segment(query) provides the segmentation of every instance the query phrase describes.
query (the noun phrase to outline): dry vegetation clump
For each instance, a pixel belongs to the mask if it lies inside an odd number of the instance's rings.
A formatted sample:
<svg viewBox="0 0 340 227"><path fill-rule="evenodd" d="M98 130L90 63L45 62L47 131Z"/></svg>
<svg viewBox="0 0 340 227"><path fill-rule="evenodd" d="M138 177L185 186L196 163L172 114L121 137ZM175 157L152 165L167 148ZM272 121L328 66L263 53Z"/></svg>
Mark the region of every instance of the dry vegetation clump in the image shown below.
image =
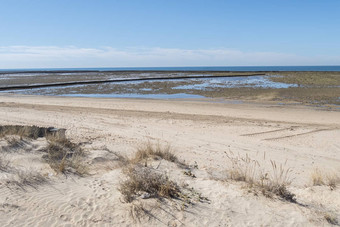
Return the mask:
<svg viewBox="0 0 340 227"><path fill-rule="evenodd" d="M27 170L28 171L16 170L15 171L15 177L12 179L7 181L6 184L9 185L13 185L25 190L25 187L29 186L35 189L37 189L37 185L38 186L47 182L47 179L41 174L39 172Z"/></svg>
<svg viewBox="0 0 340 227"><path fill-rule="evenodd" d="M63 174L69 173L73 173L82 176L87 174L87 169L84 163L85 152L82 150L78 144L73 143L67 139L60 140L50 140L48 146L45 151L48 153L43 157L56 172L65 173Z"/></svg>
<svg viewBox="0 0 340 227"><path fill-rule="evenodd" d="M47 182L47 179L41 174L40 173L33 170L24 170L18 169L11 165L9 161L7 160L2 156L0 156L0 172L6 172L7 177L4 181L0 182L0 186L3 183L4 185L9 186L15 186L17 187L25 190L26 185L36 189L38 185L42 184Z"/></svg>
<svg viewBox="0 0 340 227"><path fill-rule="evenodd" d="M313 186L320 186L325 184L324 181L323 177L320 170L318 169L316 169L312 172L311 177L311 178Z"/></svg>
<svg viewBox="0 0 340 227"><path fill-rule="evenodd" d="M337 219L335 215L327 213L324 215L324 217L328 223L330 223L332 225L337 225L339 226L340 224Z"/></svg>
<svg viewBox="0 0 340 227"><path fill-rule="evenodd" d="M13 148L19 147L21 146L23 141L21 141L23 140L16 137L6 137L5 139L8 145L8 147Z"/></svg>
<svg viewBox="0 0 340 227"><path fill-rule="evenodd" d="M324 173L319 169L315 168L311 175L312 186L320 186L325 185L329 186L331 190L334 190L340 183L340 178L337 174L333 173Z"/></svg>
<svg viewBox="0 0 340 227"><path fill-rule="evenodd" d="M31 126L10 125L0 126L0 137L5 137L8 145L1 150L12 151L19 147L24 147L26 141L22 138L35 139L41 137L45 137L49 144L44 151L48 154L42 156L50 165L56 172L67 173L74 173L81 176L85 175L87 172L86 164L85 166L84 161L85 152L81 149L79 145L72 142L66 138L65 133L66 129L57 129L53 127L45 128L46 127ZM20 139L16 138L15 136L19 136ZM10 137L13 135L14 137Z"/></svg>
<svg viewBox="0 0 340 227"><path fill-rule="evenodd" d="M160 205L158 203L156 204L152 204L150 207L150 205L145 203L145 201L137 200L133 202L132 202L128 208L129 214L132 219L136 222L141 222L141 218L145 216L147 216L151 218L153 218L152 211L154 208L158 209Z"/></svg>
<svg viewBox="0 0 340 227"><path fill-rule="evenodd" d="M39 137L44 137L46 133L46 128L39 127L35 126L29 126L9 125L3 125L5 126L0 126L0 136L3 137L9 135L16 135L20 136L20 138L26 137L27 138L37 139Z"/></svg>
<svg viewBox="0 0 340 227"><path fill-rule="evenodd" d="M36 139L40 137L46 137L48 140L49 138L56 139L65 139L65 129L58 129L51 127L46 128L46 127L31 126L13 125L5 125L1 126L0 124L0 137L4 137L10 135L16 135L20 136L20 139L25 138Z"/></svg>
<svg viewBox="0 0 340 227"><path fill-rule="evenodd" d="M131 202L138 196L156 197L171 198L178 198L181 192L179 187L176 183L172 181L165 175L151 168L145 167L141 165L136 164L128 167L124 171L128 179L124 181L120 184L119 190L122 194L125 202Z"/></svg>
<svg viewBox="0 0 340 227"><path fill-rule="evenodd" d="M253 160L249 158L248 154L247 153L245 157L240 156L240 155L236 156L235 157L233 153L227 155L228 158L231 163L231 168L228 169L229 178L236 181L242 181L246 182L250 184L254 184L256 181L256 176L259 166L259 162L255 160Z"/></svg>
<svg viewBox="0 0 340 227"><path fill-rule="evenodd" d="M285 168L281 163L278 167L276 163L277 162L270 160L273 172L271 173L268 178L268 173L266 173L260 177L260 187L262 188L262 192L265 196L269 191L269 197L271 192L272 193L276 195L285 200L292 202L296 202L294 194L290 192L287 188L287 186L291 184L291 180L290 177L291 169L289 168Z"/></svg>
<svg viewBox="0 0 340 227"><path fill-rule="evenodd" d="M331 188L329 189L334 190L339 184L340 186L340 177L338 175L334 174L329 174L327 177L327 185Z"/></svg>
<svg viewBox="0 0 340 227"><path fill-rule="evenodd" d="M291 183L291 176L290 178L291 168L285 168L285 166L281 164L278 166L275 161L271 160L272 172L270 173L264 170L260 165L258 161L250 158L247 153L244 157L239 154L237 156L232 153L226 155L227 156L231 164L227 171L228 173L228 178L237 181L242 181L247 183L250 188L254 189L256 194L258 190L264 195L268 197L272 197L275 195L282 199L292 202L296 202L294 194L290 192L287 188ZM265 160L265 154L264 157Z"/></svg>
<svg viewBox="0 0 340 227"><path fill-rule="evenodd" d="M171 162L178 163L179 163L178 159L174 153L172 152L170 144L164 147L161 147L160 144L154 145L152 145L149 141L148 143L141 147L137 149L137 151L133 160L133 161L138 162L146 160L150 158L157 159L163 159Z"/></svg>
<svg viewBox="0 0 340 227"><path fill-rule="evenodd" d="M30 143L26 140L17 136L6 136L5 138L4 136L4 141L8 144L4 146L0 146L0 151L11 153L9 152L15 152L19 150L31 151L32 147L30 147Z"/></svg>
<svg viewBox="0 0 340 227"><path fill-rule="evenodd" d="M15 133L17 131L11 131L9 127L4 127L0 126L1 133L1 137L7 142L7 146L0 146L0 172L6 172L6 177L0 183L9 187L13 186L24 190L28 186L36 189L38 185L45 183L47 180L44 176L39 173L35 171L29 170L24 170L16 168L16 166L12 166L10 161L6 159L5 155L19 148L23 148L28 143L20 137ZM26 135L33 135L24 130L28 128L24 128L19 134ZM20 127L14 127L14 129L20 129ZM8 133L9 135L5 134Z"/></svg>
<svg viewBox="0 0 340 227"><path fill-rule="evenodd" d="M34 126L13 126L0 126L0 138L4 141L2 141L5 146L0 146L0 172L6 172L6 179L4 182L0 182L7 186L25 190L27 187L36 188L40 185L47 182L47 178L40 173L33 170L24 170L11 165L9 161L5 159L4 154L18 150L30 151L38 147L31 145L30 141L44 136L49 145L43 149L36 150L40 155L42 151L47 153L42 156L55 171L65 173L74 173L81 176L87 173L87 169L84 163L85 152L76 144L65 138L65 129L45 128Z"/></svg>
<svg viewBox="0 0 340 227"><path fill-rule="evenodd" d="M0 171L6 172L8 176L3 182L0 182L0 186L2 183L8 187L12 187L13 186L24 190L28 186L37 189L38 186L47 182L48 181L46 177L45 177L40 173L33 170L24 170L18 169L12 166L7 162L5 163L5 167L1 162L4 160L0 159Z"/></svg>
<svg viewBox="0 0 340 227"><path fill-rule="evenodd" d="M155 198L159 199L163 198L172 199L177 199L183 203L181 207L185 207L189 204L194 204L193 200L201 202L208 201L208 199L193 191L193 189L189 190L184 187L177 186L177 183L169 179L169 177L158 169L160 162L158 166L154 168L150 165L147 164L147 160L151 158L156 160L163 159L177 164L181 167L187 166L180 162L175 154L171 152L170 146L162 147L159 144L155 146L148 142L146 145L138 149L134 157L130 159L119 157L125 163L125 168L123 168L123 172L126 176L126 180L121 182L118 189L122 193L124 202L130 203L138 198L146 199L147 198Z"/></svg>
<svg viewBox="0 0 340 227"><path fill-rule="evenodd" d="M7 160L2 156L0 156L0 171L5 172L8 170L9 166L9 161Z"/></svg>

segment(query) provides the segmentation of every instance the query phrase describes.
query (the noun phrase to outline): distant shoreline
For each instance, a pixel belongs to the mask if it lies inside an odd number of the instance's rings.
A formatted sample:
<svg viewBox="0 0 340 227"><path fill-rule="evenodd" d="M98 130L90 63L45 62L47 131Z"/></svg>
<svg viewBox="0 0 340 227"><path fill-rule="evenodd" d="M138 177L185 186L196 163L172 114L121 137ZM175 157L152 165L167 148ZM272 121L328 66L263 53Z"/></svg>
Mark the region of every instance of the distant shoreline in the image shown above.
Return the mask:
<svg viewBox="0 0 340 227"><path fill-rule="evenodd" d="M171 72L201 73L214 72L288 72L292 71L293 72L297 71L302 72L304 71L309 72L316 72L331 71L340 72L340 66L241 66L225 67L219 66L221 67L145 67L113 68L60 68L22 69L0 69L0 74L25 73L71 73L94 72L157 72L164 72L162 73Z"/></svg>
<svg viewBox="0 0 340 227"><path fill-rule="evenodd" d="M52 74L63 73L200 73L198 74L205 73L240 73L238 72L247 73L261 73L259 74L266 73L279 73L286 72L284 73L291 72L340 72L340 68L339 70L333 71L279 71L275 70L271 71L170 71L166 70L162 71L161 70L157 71L147 70L135 70L123 71L125 70L119 71L102 71L96 70L98 71L92 70L87 70L89 71L83 70L74 70L56 71L52 70L48 71L0 71L0 75L7 74L17 74L34 73L39 74L48 73Z"/></svg>

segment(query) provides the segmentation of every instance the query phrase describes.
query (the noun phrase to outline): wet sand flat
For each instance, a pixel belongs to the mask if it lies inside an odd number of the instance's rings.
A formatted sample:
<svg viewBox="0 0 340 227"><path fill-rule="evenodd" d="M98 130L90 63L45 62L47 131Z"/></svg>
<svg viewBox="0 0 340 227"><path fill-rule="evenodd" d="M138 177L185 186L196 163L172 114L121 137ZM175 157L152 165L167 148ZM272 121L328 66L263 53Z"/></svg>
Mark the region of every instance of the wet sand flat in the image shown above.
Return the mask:
<svg viewBox="0 0 340 227"><path fill-rule="evenodd" d="M217 98L229 100L268 101L285 104L290 104L295 103L304 105L321 106L336 109L340 104L340 72L255 72L212 72L145 72L87 72L49 73L27 74L23 73L13 74L5 74L1 75L1 83L2 87L11 86L30 86L38 84L65 83L76 83L71 86L63 86L29 89L2 91L13 93L35 95L52 95L94 97L126 97L163 98L181 97L177 94L187 94L182 97L204 97ZM159 80L131 81L126 81L107 83L93 83L93 81L121 80L130 79L145 79L148 78L160 78ZM193 77L207 76L212 76L215 78L192 78L171 80L171 78L177 77ZM77 82L88 83L92 84L77 84ZM162 80L161 78L167 78L167 80ZM260 73L264 75L257 75Z"/></svg>

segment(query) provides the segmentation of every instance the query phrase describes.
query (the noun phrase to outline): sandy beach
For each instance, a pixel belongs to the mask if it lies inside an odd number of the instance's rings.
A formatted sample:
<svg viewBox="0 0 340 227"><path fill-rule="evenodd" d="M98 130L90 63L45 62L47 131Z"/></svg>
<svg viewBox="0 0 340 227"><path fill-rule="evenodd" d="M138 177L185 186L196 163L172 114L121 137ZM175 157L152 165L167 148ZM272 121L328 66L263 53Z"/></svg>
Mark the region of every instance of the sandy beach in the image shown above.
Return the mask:
<svg viewBox="0 0 340 227"><path fill-rule="evenodd" d="M65 128L67 137L73 142L78 144L88 153L84 161L88 167L88 174L84 176L57 173L42 158L42 149L47 143L46 138L27 139L9 152L4 152L9 146L8 140L1 139L2 158L26 173L31 171L40 172L45 179L43 184L25 184L21 187L11 187L10 180L10 171L0 171L0 226L7 226L326 226L338 223L340 212L340 187L331 187L327 184L313 185L312 175L316 170L325 177L339 175L340 169L340 112L336 110L330 111L322 108L254 102L236 104L209 99L195 100L159 100L30 96L10 94L0 94L0 125L34 125L45 127ZM121 172L124 168L117 160L117 154L128 157L133 157L139 147L148 142L162 146L171 145L173 153L188 167L184 169L169 161L156 159L147 163L151 167L164 174L170 179L190 191L201 198L187 204L177 199L138 198L131 203L123 202L119 186L126 176ZM291 202L275 196L269 197L255 191L245 182L230 179L228 169L230 170L230 155L247 156L252 160L258 161L260 168L271 173L272 169L271 161L290 170L291 183L287 187L290 192L295 195L295 201Z"/></svg>
<svg viewBox="0 0 340 227"><path fill-rule="evenodd" d="M168 1L15 1L5 0L1 2L0 37L0 227L184 227L307 227L340 226L340 41L339 16L340 0L326 1L182 1L178 0Z"/></svg>

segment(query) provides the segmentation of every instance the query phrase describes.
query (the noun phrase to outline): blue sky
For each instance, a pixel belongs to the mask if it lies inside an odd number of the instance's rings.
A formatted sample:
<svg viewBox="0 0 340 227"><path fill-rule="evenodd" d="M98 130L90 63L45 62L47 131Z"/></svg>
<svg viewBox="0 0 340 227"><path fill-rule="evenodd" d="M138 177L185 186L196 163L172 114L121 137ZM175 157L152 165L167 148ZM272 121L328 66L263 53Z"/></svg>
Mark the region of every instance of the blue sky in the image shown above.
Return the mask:
<svg viewBox="0 0 340 227"><path fill-rule="evenodd" d="M210 66L276 65L340 65L340 0L317 1L313 0L272 0L268 1L240 0L236 1L200 0L118 0L1 0L0 5L0 68L93 67Z"/></svg>

